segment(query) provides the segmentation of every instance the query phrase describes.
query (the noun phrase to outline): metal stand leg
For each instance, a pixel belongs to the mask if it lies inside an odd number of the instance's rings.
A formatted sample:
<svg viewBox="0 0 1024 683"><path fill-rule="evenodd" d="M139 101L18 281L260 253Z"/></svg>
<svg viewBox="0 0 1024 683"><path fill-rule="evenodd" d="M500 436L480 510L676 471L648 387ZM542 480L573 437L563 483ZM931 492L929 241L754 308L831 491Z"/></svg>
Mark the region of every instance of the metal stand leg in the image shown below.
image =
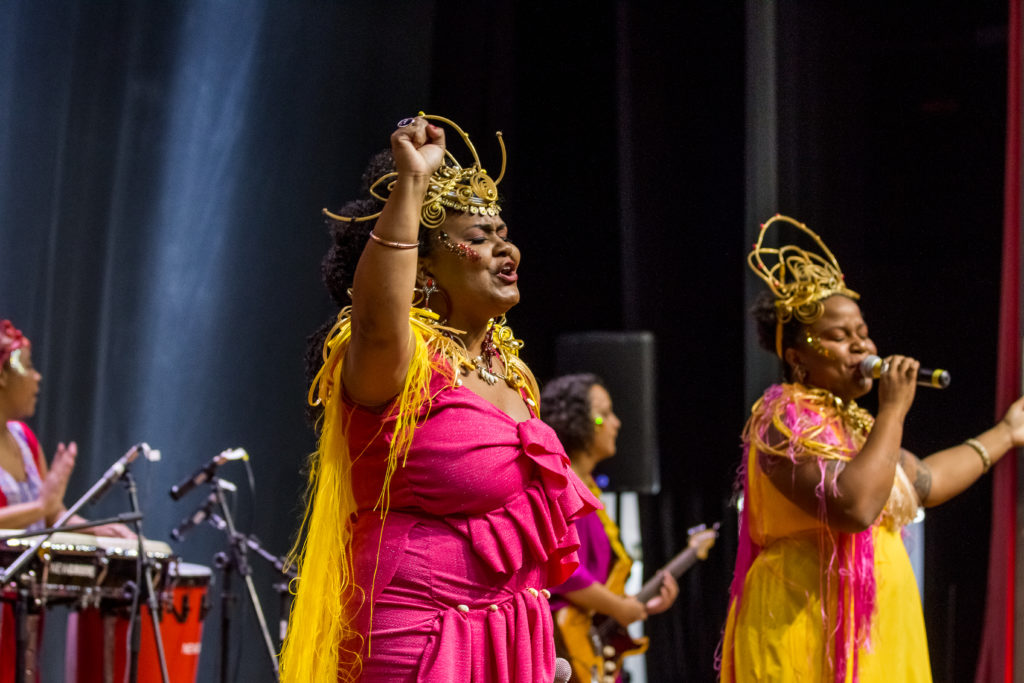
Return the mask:
<svg viewBox="0 0 1024 683"><path fill-rule="evenodd" d="M17 598L11 606L14 612L14 683L28 683L27 671L28 667L29 635L29 601L33 599L26 586L17 586Z"/></svg>
<svg viewBox="0 0 1024 683"><path fill-rule="evenodd" d="M237 532L224 493L215 478L214 487L222 513L228 535L231 554L228 569L225 573L225 584L232 565L243 578L257 621L271 665L275 681L279 681L279 670L276 649L271 638L262 607L252 580L251 573L246 554L247 540L245 536Z"/></svg>
<svg viewBox="0 0 1024 683"><path fill-rule="evenodd" d="M235 597L232 590L232 577L233 569L230 558L227 554L222 552L215 556L214 564L222 571L221 596L220 649L220 683L229 683L230 677L230 643L231 621L235 601Z"/></svg>
<svg viewBox="0 0 1024 683"><path fill-rule="evenodd" d="M138 540L136 581L145 581L143 588L152 626L153 636L163 683L170 683L160 628L159 607L152 575L153 566L144 550L141 521L135 521L133 525ZM131 622L132 627L129 680L133 683L138 681L138 662L141 643L141 626L139 619L138 598L132 602L135 610ZM136 485L130 471L126 470L123 476L129 496L132 512L140 512Z"/></svg>

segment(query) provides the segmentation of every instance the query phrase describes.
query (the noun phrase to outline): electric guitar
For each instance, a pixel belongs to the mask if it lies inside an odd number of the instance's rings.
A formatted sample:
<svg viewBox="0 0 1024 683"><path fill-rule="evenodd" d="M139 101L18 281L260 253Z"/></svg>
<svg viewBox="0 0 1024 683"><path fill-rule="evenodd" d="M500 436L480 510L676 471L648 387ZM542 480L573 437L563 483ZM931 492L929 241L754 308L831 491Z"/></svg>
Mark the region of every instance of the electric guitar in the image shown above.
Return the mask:
<svg viewBox="0 0 1024 683"><path fill-rule="evenodd" d="M561 654L568 659L573 669L573 681L577 683L614 683L620 671L624 656L644 653L648 647L648 637L633 639L625 628L606 615L584 611L570 605L557 610L554 617ZM717 538L718 526L717 522L710 530L702 524L691 531L686 548L643 585L635 597L639 602L645 603L659 594L662 581L662 571L678 578L700 560L706 559L708 552ZM616 594L623 595L625 582L629 572L628 565L615 565L605 585Z"/></svg>

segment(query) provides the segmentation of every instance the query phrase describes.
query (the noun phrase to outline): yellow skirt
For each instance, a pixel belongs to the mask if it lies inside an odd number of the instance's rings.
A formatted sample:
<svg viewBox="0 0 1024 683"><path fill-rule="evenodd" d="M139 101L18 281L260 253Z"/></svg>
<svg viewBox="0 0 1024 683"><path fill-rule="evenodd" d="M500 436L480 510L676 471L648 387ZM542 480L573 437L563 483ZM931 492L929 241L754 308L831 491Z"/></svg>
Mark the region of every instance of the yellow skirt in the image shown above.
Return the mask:
<svg viewBox="0 0 1024 683"><path fill-rule="evenodd" d="M838 576L825 570L816 538L782 539L761 551L746 576L739 614L731 604L723 641L721 680L727 683L777 682L834 682L836 597L838 590ZM917 584L899 532L876 527L873 533L874 540L877 611L872 624L869 645L858 652L856 676L850 661L844 681L864 683L928 683L932 680L923 619ZM822 595L826 595L824 611Z"/></svg>

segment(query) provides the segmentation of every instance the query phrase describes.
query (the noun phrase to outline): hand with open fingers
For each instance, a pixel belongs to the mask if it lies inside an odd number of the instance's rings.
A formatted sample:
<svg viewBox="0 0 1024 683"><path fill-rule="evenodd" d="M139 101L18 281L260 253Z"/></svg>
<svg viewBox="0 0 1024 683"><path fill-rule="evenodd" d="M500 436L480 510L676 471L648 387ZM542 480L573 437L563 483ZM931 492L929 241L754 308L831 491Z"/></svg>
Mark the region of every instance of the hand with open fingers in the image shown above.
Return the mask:
<svg viewBox="0 0 1024 683"><path fill-rule="evenodd" d="M50 516L60 511L63 507L63 500L66 488L77 457L77 446L75 442L71 442L66 446L62 443L58 444L53 460L41 487L41 498L46 516Z"/></svg>
<svg viewBox="0 0 1024 683"><path fill-rule="evenodd" d="M916 393L917 376L920 365L918 361L909 357L898 355L894 355L885 359L882 373L879 380L879 412L886 408L899 410L905 416L912 404Z"/></svg>
<svg viewBox="0 0 1024 683"><path fill-rule="evenodd" d="M661 572L662 578L662 583L658 595L646 602L647 615L650 615L662 613L671 607L678 596L679 590L678 584L675 578L669 573Z"/></svg>
<svg viewBox="0 0 1024 683"><path fill-rule="evenodd" d="M445 142L444 130L440 127L432 124L421 116L400 120L391 137L392 153L399 176L428 177L439 167L444 158Z"/></svg>

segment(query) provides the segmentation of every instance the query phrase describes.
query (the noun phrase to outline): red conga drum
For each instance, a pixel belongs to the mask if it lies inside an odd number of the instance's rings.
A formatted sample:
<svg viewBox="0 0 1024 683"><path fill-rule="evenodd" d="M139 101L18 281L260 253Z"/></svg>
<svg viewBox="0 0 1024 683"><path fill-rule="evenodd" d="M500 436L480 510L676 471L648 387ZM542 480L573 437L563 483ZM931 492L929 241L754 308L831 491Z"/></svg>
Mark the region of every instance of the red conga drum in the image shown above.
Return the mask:
<svg viewBox="0 0 1024 683"><path fill-rule="evenodd" d="M212 573L208 567L186 563L170 564L166 587L162 594L162 617L159 625L170 682L176 683L195 683L201 649L203 620L208 609L207 595ZM90 608L69 614L65 666L67 683L119 683L123 681L129 654L128 632L129 616L123 608L104 610ZM143 604L139 617L142 628L138 666L138 683L161 683L161 675L149 609Z"/></svg>

